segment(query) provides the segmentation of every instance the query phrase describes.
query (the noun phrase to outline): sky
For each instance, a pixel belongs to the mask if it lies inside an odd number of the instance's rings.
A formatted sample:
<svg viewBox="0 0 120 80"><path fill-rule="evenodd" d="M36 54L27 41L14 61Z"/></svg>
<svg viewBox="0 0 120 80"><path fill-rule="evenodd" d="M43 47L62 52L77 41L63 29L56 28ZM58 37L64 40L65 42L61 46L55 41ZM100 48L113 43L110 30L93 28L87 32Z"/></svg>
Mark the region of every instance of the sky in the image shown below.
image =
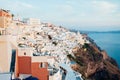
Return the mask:
<svg viewBox="0 0 120 80"><path fill-rule="evenodd" d="M49 22L59 26L59 25L63 26L67 28L79 30L97 31L107 31L116 30L120 30L120 0L0 0L0 8L10 10L10 12L17 16L21 18L37 18L41 20L41 22Z"/></svg>

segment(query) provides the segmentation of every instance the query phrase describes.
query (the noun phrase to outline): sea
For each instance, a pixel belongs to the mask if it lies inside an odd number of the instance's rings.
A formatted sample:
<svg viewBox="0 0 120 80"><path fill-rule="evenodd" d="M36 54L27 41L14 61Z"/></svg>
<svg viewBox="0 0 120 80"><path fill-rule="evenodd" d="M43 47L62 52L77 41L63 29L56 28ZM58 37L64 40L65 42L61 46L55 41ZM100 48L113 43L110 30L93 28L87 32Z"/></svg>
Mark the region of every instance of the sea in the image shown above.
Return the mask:
<svg viewBox="0 0 120 80"><path fill-rule="evenodd" d="M88 33L88 36L92 38L102 50L105 50L109 56L116 60L116 62L118 63L119 69L120 67L120 32L118 33L113 33L115 32L111 33L113 32L109 33L100 32L98 33Z"/></svg>

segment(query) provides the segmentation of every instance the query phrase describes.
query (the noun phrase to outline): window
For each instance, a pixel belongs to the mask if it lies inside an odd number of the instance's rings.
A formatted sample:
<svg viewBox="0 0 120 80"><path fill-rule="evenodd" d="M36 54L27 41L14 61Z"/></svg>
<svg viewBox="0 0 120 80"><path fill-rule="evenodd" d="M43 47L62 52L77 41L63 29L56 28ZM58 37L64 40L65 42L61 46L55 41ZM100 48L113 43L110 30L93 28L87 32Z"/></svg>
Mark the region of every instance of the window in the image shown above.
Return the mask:
<svg viewBox="0 0 120 80"><path fill-rule="evenodd" d="M42 62L40 65L40 68L42 68Z"/></svg>
<svg viewBox="0 0 120 80"><path fill-rule="evenodd" d="M46 67L46 63L44 63L42 62L39 67L41 68L45 68Z"/></svg>
<svg viewBox="0 0 120 80"><path fill-rule="evenodd" d="M24 52L24 55L26 55L26 52Z"/></svg>

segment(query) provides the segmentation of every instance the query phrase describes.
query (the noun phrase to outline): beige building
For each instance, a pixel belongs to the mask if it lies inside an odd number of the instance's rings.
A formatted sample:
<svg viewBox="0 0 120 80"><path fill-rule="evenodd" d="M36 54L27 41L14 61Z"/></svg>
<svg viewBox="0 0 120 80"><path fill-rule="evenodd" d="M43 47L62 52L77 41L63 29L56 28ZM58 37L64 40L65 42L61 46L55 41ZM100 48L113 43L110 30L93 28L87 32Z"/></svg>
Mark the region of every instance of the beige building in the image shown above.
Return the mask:
<svg viewBox="0 0 120 80"><path fill-rule="evenodd" d="M9 26L9 25L12 21L12 14L9 13L9 11L1 9L0 10L0 28L5 28Z"/></svg>
<svg viewBox="0 0 120 80"><path fill-rule="evenodd" d="M0 35L6 34L6 29L4 28L0 28Z"/></svg>
<svg viewBox="0 0 120 80"><path fill-rule="evenodd" d="M5 28L9 26L9 25L12 21L11 20L12 18L4 16L0 16L0 26L1 28Z"/></svg>
<svg viewBox="0 0 120 80"><path fill-rule="evenodd" d="M12 22L12 14L10 14L8 10L6 10L0 9L0 26L1 30L0 28L0 34L5 34L5 30ZM4 31L3 32L3 30L4 30Z"/></svg>
<svg viewBox="0 0 120 80"><path fill-rule="evenodd" d="M12 50L11 43L9 41L9 37L7 36L0 36L0 74L2 71L2 73L6 72L10 72L10 66L11 62Z"/></svg>

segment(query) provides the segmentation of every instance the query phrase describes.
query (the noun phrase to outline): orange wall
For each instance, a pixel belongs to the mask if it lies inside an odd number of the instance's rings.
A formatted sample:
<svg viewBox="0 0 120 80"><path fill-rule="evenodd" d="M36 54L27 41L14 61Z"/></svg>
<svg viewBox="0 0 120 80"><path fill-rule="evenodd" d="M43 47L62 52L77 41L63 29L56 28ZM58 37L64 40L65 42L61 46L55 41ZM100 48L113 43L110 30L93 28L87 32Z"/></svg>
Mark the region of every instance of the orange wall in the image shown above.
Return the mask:
<svg viewBox="0 0 120 80"><path fill-rule="evenodd" d="M22 56L20 57L19 55L18 60L18 73L25 74L31 74L31 57L26 56Z"/></svg>
<svg viewBox="0 0 120 80"><path fill-rule="evenodd" d="M49 80L49 73L47 69L48 65L46 61L46 68L41 68L39 67L41 63L37 62L33 62L35 63L32 63L32 71L31 69L32 73L32 76L36 77L40 80Z"/></svg>
<svg viewBox="0 0 120 80"><path fill-rule="evenodd" d="M48 69L47 71L48 65L46 61L45 63L45 68L40 68L40 64L42 63L38 62L31 63L31 57L25 56L18 56L17 54L16 63L15 76L18 77L19 77L19 74L32 74L32 76L38 78L40 80L49 80L49 74Z"/></svg>
<svg viewBox="0 0 120 80"><path fill-rule="evenodd" d="M12 22L12 15L8 12L1 10L0 11L0 26L1 28L5 28L9 26Z"/></svg>
<svg viewBox="0 0 120 80"><path fill-rule="evenodd" d="M2 11L1 9L0 11L0 16L8 17L12 17L12 15L10 13Z"/></svg>

